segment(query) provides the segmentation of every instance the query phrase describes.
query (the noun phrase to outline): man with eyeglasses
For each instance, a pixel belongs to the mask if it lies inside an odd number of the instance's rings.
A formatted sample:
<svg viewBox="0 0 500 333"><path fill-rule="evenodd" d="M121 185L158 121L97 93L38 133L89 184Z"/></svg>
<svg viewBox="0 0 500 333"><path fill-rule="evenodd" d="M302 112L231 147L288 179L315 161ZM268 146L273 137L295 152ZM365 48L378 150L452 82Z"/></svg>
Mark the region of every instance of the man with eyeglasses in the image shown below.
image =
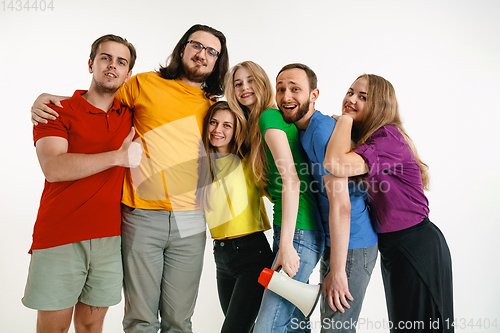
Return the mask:
<svg viewBox="0 0 500 333"><path fill-rule="evenodd" d="M228 56L225 37L221 32L204 25L193 25L182 37L175 47L166 64L156 72L141 73L132 77L115 95L119 102L134 109L134 126L142 141L147 158L143 159L140 166L125 175L122 199L122 248L124 276L125 313L123 324L125 332L188 332L192 332L191 318L193 313L201 275L206 237L204 216L196 203L195 192L197 186L199 156L204 150L200 148L203 118L212 102L209 98L222 95L224 78L228 68ZM62 98L43 94L35 102L32 108L32 123L43 122L43 118L54 119L55 114L44 103L57 103Z"/></svg>

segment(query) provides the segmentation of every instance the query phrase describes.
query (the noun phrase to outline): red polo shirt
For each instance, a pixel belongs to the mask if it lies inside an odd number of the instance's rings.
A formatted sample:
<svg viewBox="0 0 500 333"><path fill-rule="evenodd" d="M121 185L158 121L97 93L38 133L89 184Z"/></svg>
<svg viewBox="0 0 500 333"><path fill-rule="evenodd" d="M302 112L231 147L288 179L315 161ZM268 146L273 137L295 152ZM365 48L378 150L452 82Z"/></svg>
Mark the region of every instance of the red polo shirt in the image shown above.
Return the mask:
<svg viewBox="0 0 500 333"><path fill-rule="evenodd" d="M91 176L73 181L57 182L51 183L46 180L42 195L39 209L33 232L33 242L30 250L43 249L96 238L116 236L121 235L121 210L120 205L124 172L124 167L114 167ZM40 124L34 127L34 142L44 137L51 136L56 136L64 138L68 141L68 153L75 153L94 154L118 149L130 131L132 124L132 112L128 108L120 106L115 98L112 108L107 113L100 109L96 108L80 96L86 92L78 89L70 99L62 101L62 108L52 106L60 115L55 121L51 121L47 124Z"/></svg>

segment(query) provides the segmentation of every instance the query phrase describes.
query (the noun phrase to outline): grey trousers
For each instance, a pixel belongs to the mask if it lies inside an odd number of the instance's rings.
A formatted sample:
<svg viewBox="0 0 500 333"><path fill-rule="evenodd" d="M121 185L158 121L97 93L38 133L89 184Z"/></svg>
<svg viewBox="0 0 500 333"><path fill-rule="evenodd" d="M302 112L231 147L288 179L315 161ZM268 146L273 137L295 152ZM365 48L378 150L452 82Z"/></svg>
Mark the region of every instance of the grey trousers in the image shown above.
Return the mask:
<svg viewBox="0 0 500 333"><path fill-rule="evenodd" d="M202 270L205 244L206 240L204 215L200 210L181 212L174 212L163 210L154 210L134 209L122 204L122 250L124 273L124 283L125 311L123 323L124 331L128 333L157 333L160 328L162 333L171 332L192 332L191 318L193 314Z"/></svg>
<svg viewBox="0 0 500 333"><path fill-rule="evenodd" d="M322 325L321 333L340 332L345 333L356 332L356 327L367 287L378 255L378 245L376 244L368 248L350 249L348 251L346 266L346 270L349 290L355 301L348 301L351 309L346 309L345 314L338 311L334 312L330 307L322 292L320 304ZM330 270L330 247L326 248L320 263L320 280L322 284L324 279Z"/></svg>

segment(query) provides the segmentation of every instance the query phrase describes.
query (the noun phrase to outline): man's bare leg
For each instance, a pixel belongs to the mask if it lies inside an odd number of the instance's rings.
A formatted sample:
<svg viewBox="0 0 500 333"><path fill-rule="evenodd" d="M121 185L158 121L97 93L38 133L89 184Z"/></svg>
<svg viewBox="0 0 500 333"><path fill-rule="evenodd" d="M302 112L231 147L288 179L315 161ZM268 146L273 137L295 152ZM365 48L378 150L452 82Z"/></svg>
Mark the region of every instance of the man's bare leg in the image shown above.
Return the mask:
<svg viewBox="0 0 500 333"><path fill-rule="evenodd" d="M73 307L67 309L52 311L43 311L39 310L37 317L37 326L36 333L67 333L70 327L73 311Z"/></svg>
<svg viewBox="0 0 500 333"><path fill-rule="evenodd" d="M76 333L101 333L103 325L105 315L109 307L98 307L90 306L79 301L75 306L74 320L75 330Z"/></svg>

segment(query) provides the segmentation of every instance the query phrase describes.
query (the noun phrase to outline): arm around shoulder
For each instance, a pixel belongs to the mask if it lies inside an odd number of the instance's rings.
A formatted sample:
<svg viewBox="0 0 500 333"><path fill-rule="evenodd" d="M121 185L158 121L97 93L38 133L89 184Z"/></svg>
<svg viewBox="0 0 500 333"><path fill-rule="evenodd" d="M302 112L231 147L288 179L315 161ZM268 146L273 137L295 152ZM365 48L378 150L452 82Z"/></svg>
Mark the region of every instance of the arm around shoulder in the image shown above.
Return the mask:
<svg viewBox="0 0 500 333"><path fill-rule="evenodd" d="M60 101L70 98L63 96L58 96L45 93L41 93L34 102L31 108L31 119L32 123L36 126L40 123L46 123L50 120L54 120L59 116L57 112L48 106L46 104L53 104L57 106L62 107Z"/></svg>
<svg viewBox="0 0 500 333"><path fill-rule="evenodd" d="M344 115L338 118L337 122L328 144L323 167L335 176L340 177L350 177L364 174L368 172L368 167L362 157L351 150L351 133L353 120L350 116Z"/></svg>

